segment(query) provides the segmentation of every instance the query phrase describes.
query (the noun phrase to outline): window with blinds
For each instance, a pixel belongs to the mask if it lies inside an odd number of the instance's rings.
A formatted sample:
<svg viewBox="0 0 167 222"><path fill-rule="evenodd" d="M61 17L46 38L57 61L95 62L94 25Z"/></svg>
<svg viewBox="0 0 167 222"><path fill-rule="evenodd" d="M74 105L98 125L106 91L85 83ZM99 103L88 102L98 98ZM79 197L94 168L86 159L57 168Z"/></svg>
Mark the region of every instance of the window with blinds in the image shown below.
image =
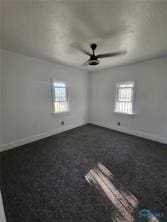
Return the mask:
<svg viewBox="0 0 167 222"><path fill-rule="evenodd" d="M66 83L62 82L53 82L53 93L52 91L53 97L54 113L59 113L68 112L69 110L69 109L68 92Z"/></svg>
<svg viewBox="0 0 167 222"><path fill-rule="evenodd" d="M116 84L116 95L115 108L115 112L127 114L133 114L134 112L134 91L135 83L134 81L132 82L121 82Z"/></svg>

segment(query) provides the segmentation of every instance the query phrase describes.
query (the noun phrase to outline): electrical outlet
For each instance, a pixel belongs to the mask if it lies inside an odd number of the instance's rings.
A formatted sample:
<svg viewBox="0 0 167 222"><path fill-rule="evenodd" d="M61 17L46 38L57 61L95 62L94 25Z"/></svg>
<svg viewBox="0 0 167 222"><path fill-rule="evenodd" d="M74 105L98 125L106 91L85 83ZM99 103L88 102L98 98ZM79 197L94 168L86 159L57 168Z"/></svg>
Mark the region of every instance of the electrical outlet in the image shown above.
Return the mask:
<svg viewBox="0 0 167 222"><path fill-rule="evenodd" d="M64 121L61 121L61 125L64 125Z"/></svg>
<svg viewBox="0 0 167 222"><path fill-rule="evenodd" d="M117 122L117 126L120 126L120 122Z"/></svg>

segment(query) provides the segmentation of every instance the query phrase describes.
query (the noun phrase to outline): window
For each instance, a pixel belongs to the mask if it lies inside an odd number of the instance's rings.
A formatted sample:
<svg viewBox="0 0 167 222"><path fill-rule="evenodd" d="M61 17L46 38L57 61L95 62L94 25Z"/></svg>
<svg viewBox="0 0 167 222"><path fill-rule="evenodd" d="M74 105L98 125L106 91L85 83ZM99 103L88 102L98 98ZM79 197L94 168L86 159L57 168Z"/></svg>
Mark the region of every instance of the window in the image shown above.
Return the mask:
<svg viewBox="0 0 167 222"><path fill-rule="evenodd" d="M135 82L133 81L134 82L130 81L132 82L121 82L116 84L116 95L115 108L115 112L120 113L129 114L133 114L134 112L134 92Z"/></svg>
<svg viewBox="0 0 167 222"><path fill-rule="evenodd" d="M59 113L68 112L69 110L68 94L67 85L65 82L52 82L52 95L53 101L54 113Z"/></svg>

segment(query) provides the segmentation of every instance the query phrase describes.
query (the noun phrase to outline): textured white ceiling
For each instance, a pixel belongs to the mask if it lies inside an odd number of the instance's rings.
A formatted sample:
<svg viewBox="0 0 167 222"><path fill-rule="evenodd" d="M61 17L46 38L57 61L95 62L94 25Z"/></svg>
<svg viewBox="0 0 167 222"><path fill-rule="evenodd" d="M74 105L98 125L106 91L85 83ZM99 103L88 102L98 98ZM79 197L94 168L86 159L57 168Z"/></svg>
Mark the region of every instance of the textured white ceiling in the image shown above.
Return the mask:
<svg viewBox="0 0 167 222"><path fill-rule="evenodd" d="M103 0L63 0L52 1L40 0L28 1L22 0L18 1L14 0L1 1L1 34L2 36L1 47L5 49L41 58L47 59L51 61L58 61L81 68L90 70L97 69L130 63L160 56L167 55L167 1L163 1L159 0L155 1L151 0L130 1L124 0L107 1ZM89 44L94 42L98 44L97 53L102 53L113 52L119 50L127 50L127 54L123 56L119 56L114 58L101 59L100 65L95 67L85 66L83 64L89 57L77 49L79 46L90 52Z"/></svg>

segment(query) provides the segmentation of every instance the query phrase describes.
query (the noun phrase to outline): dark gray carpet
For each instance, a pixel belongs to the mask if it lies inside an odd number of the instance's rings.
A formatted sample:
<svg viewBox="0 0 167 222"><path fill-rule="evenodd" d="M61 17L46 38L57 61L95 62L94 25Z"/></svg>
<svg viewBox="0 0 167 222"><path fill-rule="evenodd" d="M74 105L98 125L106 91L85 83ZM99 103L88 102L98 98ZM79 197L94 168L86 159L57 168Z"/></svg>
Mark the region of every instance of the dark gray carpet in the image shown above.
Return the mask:
<svg viewBox="0 0 167 222"><path fill-rule="evenodd" d="M157 215L159 221L167 221L167 217L165 218L167 211L167 146L162 144L139 138L92 125L86 125L61 134L57 135L8 151L1 153L1 171L2 176L1 180L2 192L7 218L7 222L98 222L117 222L146 221L144 217L139 218L138 210L145 209L152 211L152 215Z"/></svg>

